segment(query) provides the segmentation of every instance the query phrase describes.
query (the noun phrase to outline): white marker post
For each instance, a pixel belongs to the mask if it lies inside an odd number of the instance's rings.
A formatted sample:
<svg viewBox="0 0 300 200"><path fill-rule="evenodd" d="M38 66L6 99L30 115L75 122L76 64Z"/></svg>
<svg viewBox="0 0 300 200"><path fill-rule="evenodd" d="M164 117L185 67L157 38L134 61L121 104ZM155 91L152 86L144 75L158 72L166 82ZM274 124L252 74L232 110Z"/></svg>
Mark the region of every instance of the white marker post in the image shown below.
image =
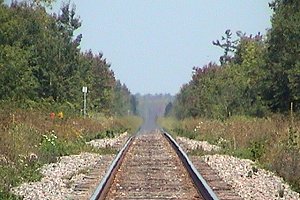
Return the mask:
<svg viewBox="0 0 300 200"><path fill-rule="evenodd" d="M87 113L86 110L86 105L87 101L86 100L87 92L87 88L85 85L82 89L82 90L84 97L84 103L83 114L85 119Z"/></svg>

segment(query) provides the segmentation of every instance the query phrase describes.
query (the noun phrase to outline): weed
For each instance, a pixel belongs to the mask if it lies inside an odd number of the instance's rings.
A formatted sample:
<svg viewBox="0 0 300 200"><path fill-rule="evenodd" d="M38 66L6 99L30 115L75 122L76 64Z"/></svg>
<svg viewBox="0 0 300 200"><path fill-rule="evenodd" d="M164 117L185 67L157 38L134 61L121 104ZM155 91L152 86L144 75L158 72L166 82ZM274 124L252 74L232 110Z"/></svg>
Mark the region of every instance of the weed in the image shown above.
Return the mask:
<svg viewBox="0 0 300 200"><path fill-rule="evenodd" d="M295 191L300 192L300 120L295 117L291 123L290 119L284 116L274 115L266 119L245 117L241 116L235 116L223 121L202 119L186 119L179 121L173 118L163 118L157 119L160 125L168 130L172 130L173 135L183 136L191 139L206 140L213 144L219 145L222 149L223 153L256 161L258 165L274 172L281 176L289 183ZM189 153L195 155L202 155L202 151L198 151Z"/></svg>
<svg viewBox="0 0 300 200"><path fill-rule="evenodd" d="M265 144L264 146L265 142L263 140L260 140L256 141L250 142L250 147L248 148L251 154L249 159L254 160L252 161L256 161L260 159L263 155L265 151Z"/></svg>
<svg viewBox="0 0 300 200"><path fill-rule="evenodd" d="M13 106L2 106L0 110L0 199L10 199L15 200L19 198L9 193L11 188L25 182L36 181L40 180L42 176L39 172L39 168L44 164L57 161L57 157L66 155L77 154L81 152L93 152L103 154L115 154L117 150L111 149L97 149L85 144L88 141L97 138L114 137L127 130L133 132L137 130L141 123L140 118L128 116L120 118L104 118L106 117L81 118L77 115L73 113L71 108L67 105L63 106L51 106L46 104L40 108L33 104L30 109L20 109ZM53 112L57 113L62 112L64 116L60 119L51 117L49 114ZM47 110L48 107L51 107L51 111Z"/></svg>

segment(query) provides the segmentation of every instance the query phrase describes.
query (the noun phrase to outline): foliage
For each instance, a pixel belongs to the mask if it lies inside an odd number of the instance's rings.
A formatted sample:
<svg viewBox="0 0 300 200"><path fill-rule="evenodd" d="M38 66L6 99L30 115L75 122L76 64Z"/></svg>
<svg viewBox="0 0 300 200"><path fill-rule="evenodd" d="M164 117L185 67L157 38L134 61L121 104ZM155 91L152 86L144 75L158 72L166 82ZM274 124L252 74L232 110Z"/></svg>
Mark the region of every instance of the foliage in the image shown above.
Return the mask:
<svg viewBox="0 0 300 200"><path fill-rule="evenodd" d="M259 33L255 35L248 35L240 31L236 32L236 38L229 29L225 31L225 35L221 39L213 42L214 45L224 49L224 54L220 58L221 65L210 63L202 67L194 67L192 79L188 84L183 85L176 99L173 112L177 118L182 119L188 117L205 117L217 119L225 119L233 115L247 115L261 117L266 116L271 112L276 112L287 113L289 109L298 112L300 101L300 75L299 45L300 31L300 3L297 1L274 0L270 5L274 12L272 19L272 27L268 32L267 36L263 36Z"/></svg>
<svg viewBox="0 0 300 200"><path fill-rule="evenodd" d="M130 114L136 114L137 103L126 86L118 81L102 53L95 54L91 51L81 52L80 45L82 34L75 35L81 25L81 19L76 15L75 8L68 3L63 4L60 14L48 14L46 10L54 0L13 1L9 7L0 0L0 129L0 199L19 199L8 192L11 188L23 182L36 181L40 179L39 169L43 164L57 161L58 156L77 154L83 151L102 153L115 153L114 149L96 149L85 144L88 141L97 138L118 136L123 131L136 132L141 123L141 119L135 116L126 116ZM88 118L83 118L79 116L83 104L81 86L88 86L87 96ZM125 115L119 118L115 115Z"/></svg>
<svg viewBox="0 0 300 200"><path fill-rule="evenodd" d="M173 105L172 102L170 102L166 105L164 115L166 117L171 115Z"/></svg>
<svg viewBox="0 0 300 200"><path fill-rule="evenodd" d="M299 120L294 122L294 115L298 116L300 109L300 39L300 2L296 0L274 0L269 4L274 12L271 20L272 26L265 37L259 33L253 36L240 31L236 32L236 37L229 29L225 31L225 35L219 40L214 41L213 44L223 49L224 53L220 58L220 64L210 63L202 67L194 67L191 81L183 85L175 100L171 114L181 121L162 120L169 130L186 137L198 139L206 139L223 147L225 153L255 160L267 168L275 171L293 186L296 191L300 192L300 163ZM291 114L289 118L287 115L289 110ZM275 113L283 114L278 117Z"/></svg>
<svg viewBox="0 0 300 200"><path fill-rule="evenodd" d="M213 45L215 45L221 47L223 50L224 48L224 55L219 58L221 65L223 65L229 63L232 59L231 55L229 55L229 53L233 53L237 47L236 43L237 45L238 40L236 40L232 41L232 33L230 29L227 29L225 32L225 38L223 35L221 41L224 41L221 44L219 40L213 41Z"/></svg>
<svg viewBox="0 0 300 200"><path fill-rule="evenodd" d="M137 103L130 100L132 98L128 89L123 83L123 85L118 81L114 89L115 90L115 94L113 99L114 103L113 111L117 114L120 115L129 115L131 111L132 107L131 108L131 103Z"/></svg>
<svg viewBox="0 0 300 200"><path fill-rule="evenodd" d="M63 118L54 117L54 119L50 117L49 107L41 107L33 109L21 109L15 108L10 105L2 104L0 112L0 197L7 199L15 199L12 195L8 193L11 188L23 182L36 181L40 179L41 175L38 170L43 164L51 162L56 162L58 157L66 155L77 154L81 152L92 152L104 154L117 152L113 149L96 149L86 144L86 142L96 138L111 137L115 137L126 131L130 133L136 132L141 123L141 119L135 116L128 116L120 118L114 117L107 118L106 116L87 118L78 117L67 112L63 112L64 114ZM55 114L60 113L63 107L56 107Z"/></svg>
<svg viewBox="0 0 300 200"><path fill-rule="evenodd" d="M188 117L205 117L219 119L225 119L233 115L247 115L262 116L266 113L267 109L260 93L261 91L262 70L260 66L264 63L263 58L265 47L262 38L259 34L254 37L239 33L240 39L233 42L228 41L227 43L235 43L238 45L234 47L235 51L235 55L229 59L220 66L214 63L210 63L202 67L193 67L193 73L192 80L187 84L182 87L180 92L177 96L174 106L174 112L176 117L180 119ZM225 46L219 42L215 42L215 45ZM231 32L225 31L229 34Z"/></svg>
<svg viewBox="0 0 300 200"><path fill-rule="evenodd" d="M7 100L18 102L20 106L29 101L48 101L52 104L68 102L78 112L82 106L82 94L81 90L82 86L87 86L89 91L88 96L88 104L89 112L95 111L110 114L118 114L122 115L133 112L135 101L130 101L131 96L130 92L124 84L119 90L120 82L116 80L114 74L102 53L95 54L90 51L82 53L79 46L81 41L82 35L75 35L75 33L81 25L80 19L76 14L75 7L67 3L63 4L60 13L49 15L43 5L47 7L54 1L50 0L41 1L35 0L36 1L13 2L10 7L0 3L0 83L3 87L0 88L0 100Z"/></svg>
<svg viewBox="0 0 300 200"><path fill-rule="evenodd" d="M300 42L298 39L300 36L300 5L298 1L293 0L287 1L281 0L277 0L272 2L271 6L274 10L274 14L272 17L272 28L270 29L267 43L268 45L268 50L266 56L266 64L264 69L266 74L265 83L265 97L270 107L273 111L278 111L285 112L289 109L291 101L293 102L295 111L299 111L300 105L300 92L299 88L300 78L300 60L299 56L300 48Z"/></svg>
<svg viewBox="0 0 300 200"><path fill-rule="evenodd" d="M258 164L270 170L274 171L291 184L296 191L300 192L300 175L299 171L300 163L300 121L298 117L291 126L291 119L281 115L275 115L266 119L246 117L232 117L224 121L216 120L210 120L203 118L188 118L179 121L174 118L161 118L158 120L161 126L176 135L198 140L205 140L222 148L221 153L225 153L231 155L256 161ZM193 155L201 155L204 153L193 151Z"/></svg>

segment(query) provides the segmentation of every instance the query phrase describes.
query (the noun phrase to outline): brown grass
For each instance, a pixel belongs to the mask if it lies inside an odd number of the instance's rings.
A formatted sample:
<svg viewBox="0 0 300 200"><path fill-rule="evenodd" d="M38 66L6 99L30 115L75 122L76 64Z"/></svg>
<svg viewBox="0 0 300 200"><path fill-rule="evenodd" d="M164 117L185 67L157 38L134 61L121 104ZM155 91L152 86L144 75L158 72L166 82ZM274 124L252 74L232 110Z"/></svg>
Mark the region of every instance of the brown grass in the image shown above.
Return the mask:
<svg viewBox="0 0 300 200"><path fill-rule="evenodd" d="M242 117L233 117L225 121L210 120L204 119L187 119L180 121L168 118L158 120L161 125L171 131L179 133L186 136L201 140L207 140L223 147L225 153L227 153L242 157L251 159L256 161L264 167L277 173L290 183L291 183L296 191L300 192L300 119L294 119L293 121L288 117L279 115L275 115L266 119Z"/></svg>
<svg viewBox="0 0 300 200"><path fill-rule="evenodd" d="M22 109L15 109L7 107L0 109L0 199L16 199L8 193L10 188L24 181L33 181L37 180L41 177L38 173L38 168L43 164L56 161L57 156L81 153L81 151L90 151L102 153L115 152L110 149L106 150L97 150L85 144L85 142L95 138L111 136L116 136L126 131L133 133L137 130L141 123L141 118L130 116L119 118L109 118L102 116L84 118L74 115L64 114L62 120L56 117L54 120L50 118L50 112L44 110ZM31 160L33 154L38 159ZM50 142L53 140L54 145Z"/></svg>

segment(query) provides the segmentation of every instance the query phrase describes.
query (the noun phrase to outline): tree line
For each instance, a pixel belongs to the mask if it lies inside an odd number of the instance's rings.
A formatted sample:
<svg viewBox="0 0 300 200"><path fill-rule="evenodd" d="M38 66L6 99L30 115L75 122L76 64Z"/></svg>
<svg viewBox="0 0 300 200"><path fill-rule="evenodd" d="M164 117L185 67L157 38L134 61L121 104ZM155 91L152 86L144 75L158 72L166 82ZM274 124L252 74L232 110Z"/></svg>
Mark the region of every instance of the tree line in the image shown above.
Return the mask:
<svg viewBox="0 0 300 200"><path fill-rule="evenodd" d="M259 33L255 35L248 35L240 31L234 33L230 30L226 30L224 36L219 40L213 41L213 44L223 49L224 53L220 58L220 64L210 63L202 67L194 67L191 81L187 84L183 85L173 104L172 112L177 118L195 117L204 117L220 119L225 119L232 115L237 115L266 116L272 112L287 113L291 108L295 112L299 113L300 109L300 2L296 0L275 0L268 4L273 11L273 15L271 19L272 26L264 37Z"/></svg>
<svg viewBox="0 0 300 200"><path fill-rule="evenodd" d="M94 53L91 51L81 52L80 43L83 36L80 34L75 36L75 32L81 26L81 22L75 11L75 7L68 3L64 3L59 14L50 14L46 12L48 6L53 2L49 0L40 1L40 0L18 2L14 0L10 6L6 5L3 0L0 1L0 101L18 102L22 104L28 104L28 102L41 102L45 101L53 103L66 103L71 104L74 108L79 110L82 106L82 86L88 86L88 105L89 109L97 112L122 115L130 113L136 113L136 109L137 101L126 86L116 79L110 65L103 56L103 53Z"/></svg>

